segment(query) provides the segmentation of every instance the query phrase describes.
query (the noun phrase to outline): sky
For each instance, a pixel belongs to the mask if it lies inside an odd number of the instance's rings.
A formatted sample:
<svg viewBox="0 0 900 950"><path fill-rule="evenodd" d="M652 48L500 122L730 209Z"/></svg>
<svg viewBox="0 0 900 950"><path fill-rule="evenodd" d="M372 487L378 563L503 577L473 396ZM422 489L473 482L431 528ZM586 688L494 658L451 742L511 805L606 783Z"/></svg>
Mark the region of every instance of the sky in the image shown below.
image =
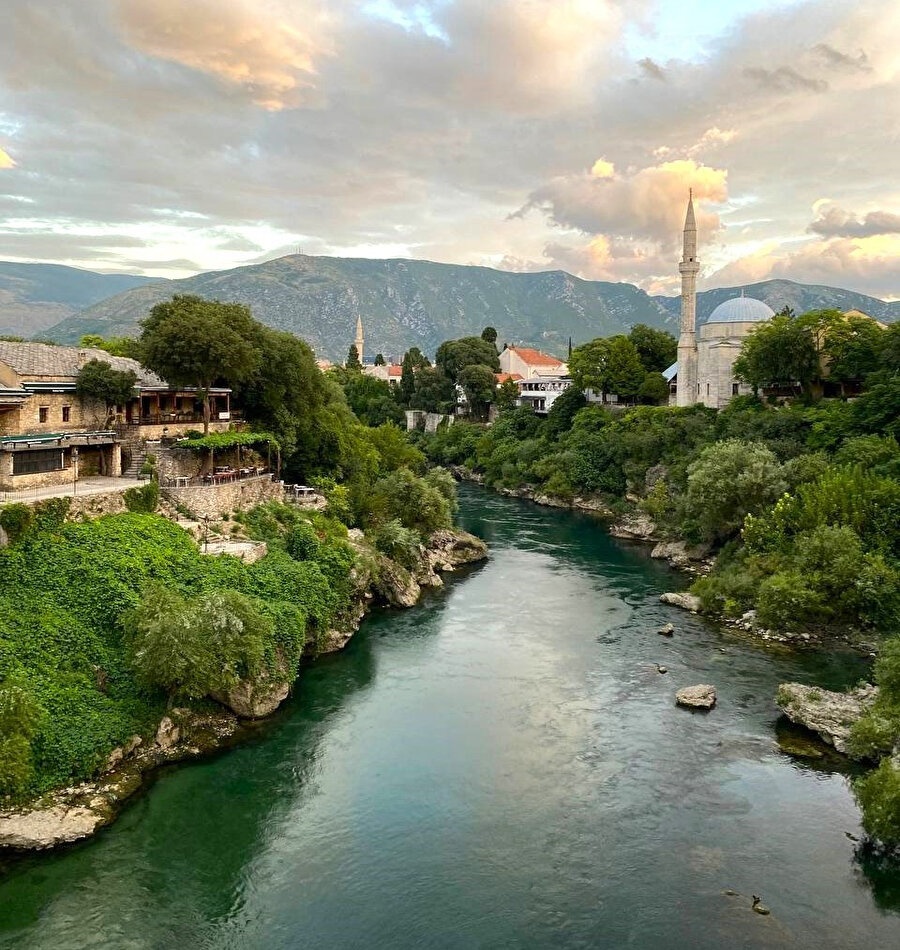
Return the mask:
<svg viewBox="0 0 900 950"><path fill-rule="evenodd" d="M263 261L289 253L414 258L530 271L560 268L589 279L633 282L654 293L677 293L680 238L688 189L693 187L700 229L701 289L780 277L853 289L890 300L900 296L900 3L891 0L207 0L0 0L0 259L62 263L102 271L173 277Z"/></svg>

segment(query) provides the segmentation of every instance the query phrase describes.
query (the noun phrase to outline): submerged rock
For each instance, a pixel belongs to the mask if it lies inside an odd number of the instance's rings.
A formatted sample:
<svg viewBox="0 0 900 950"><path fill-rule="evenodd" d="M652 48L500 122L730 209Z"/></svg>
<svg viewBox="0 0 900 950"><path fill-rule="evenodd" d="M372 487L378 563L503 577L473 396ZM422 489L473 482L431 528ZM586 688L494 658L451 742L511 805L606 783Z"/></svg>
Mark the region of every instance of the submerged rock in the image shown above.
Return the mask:
<svg viewBox="0 0 900 950"><path fill-rule="evenodd" d="M706 684L700 684L679 689L676 695L676 704L687 708L710 709L715 706L717 699L716 690L714 686Z"/></svg>
<svg viewBox="0 0 900 950"><path fill-rule="evenodd" d="M698 596L685 592L667 592L660 595L660 601L669 605L674 606L696 613L700 611L702 604Z"/></svg>
<svg viewBox="0 0 900 950"><path fill-rule="evenodd" d="M675 628L672 623L668 623L658 629L657 632L658 634L663 636L670 637L674 635Z"/></svg>
<svg viewBox="0 0 900 950"><path fill-rule="evenodd" d="M851 728L862 716L878 695L877 687L867 684L858 689L843 693L797 683L784 683L779 686L775 700L777 704L791 721L816 733L839 752L846 753Z"/></svg>

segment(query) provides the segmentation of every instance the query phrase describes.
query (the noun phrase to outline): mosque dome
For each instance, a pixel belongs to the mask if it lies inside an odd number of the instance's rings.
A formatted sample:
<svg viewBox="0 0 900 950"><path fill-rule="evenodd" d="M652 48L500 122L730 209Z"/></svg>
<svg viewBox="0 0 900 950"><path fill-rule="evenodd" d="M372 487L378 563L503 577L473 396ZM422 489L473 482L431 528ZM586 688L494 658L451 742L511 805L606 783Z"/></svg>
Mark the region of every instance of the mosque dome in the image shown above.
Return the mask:
<svg viewBox="0 0 900 950"><path fill-rule="evenodd" d="M774 312L768 305L761 301L750 297L741 296L727 300L716 307L709 316L707 323L720 323L763 322L774 316Z"/></svg>

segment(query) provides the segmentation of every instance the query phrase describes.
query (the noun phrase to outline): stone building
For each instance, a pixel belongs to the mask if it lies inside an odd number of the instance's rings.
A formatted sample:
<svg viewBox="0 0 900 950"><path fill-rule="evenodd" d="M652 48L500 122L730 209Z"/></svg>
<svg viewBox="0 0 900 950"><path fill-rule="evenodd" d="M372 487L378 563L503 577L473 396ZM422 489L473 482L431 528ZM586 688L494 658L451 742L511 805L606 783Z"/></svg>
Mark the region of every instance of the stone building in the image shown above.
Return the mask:
<svg viewBox="0 0 900 950"><path fill-rule="evenodd" d="M670 386L670 404L681 406L701 404L715 408L723 408L733 396L751 393L751 388L734 377L733 365L739 354L742 342L756 326L774 316L774 311L764 302L743 295L730 299L717 306L698 332L696 325L696 281L699 268L697 230L691 194L689 199L684 228L682 260L679 265L682 281L680 330L676 362L663 373Z"/></svg>
<svg viewBox="0 0 900 950"><path fill-rule="evenodd" d="M171 387L134 360L111 355L100 349L0 341L0 490L9 491L70 484L75 477L122 475L123 446L127 455L137 454L148 441L178 435L203 425L202 404L196 389ZM82 366L94 359L109 363L115 370L135 372L137 379L132 398L124 405L109 407L96 400L82 399L76 392L76 381ZM231 424L230 389L218 389L211 392L213 410L211 430L226 431Z"/></svg>

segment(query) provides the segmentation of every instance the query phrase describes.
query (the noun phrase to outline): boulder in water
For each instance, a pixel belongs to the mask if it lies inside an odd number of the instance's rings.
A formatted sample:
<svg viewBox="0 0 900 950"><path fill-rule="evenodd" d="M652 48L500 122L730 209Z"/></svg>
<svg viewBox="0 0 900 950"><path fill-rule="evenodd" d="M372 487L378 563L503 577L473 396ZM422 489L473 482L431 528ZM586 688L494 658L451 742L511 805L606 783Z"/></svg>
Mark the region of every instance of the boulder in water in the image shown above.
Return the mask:
<svg viewBox="0 0 900 950"><path fill-rule="evenodd" d="M667 592L660 595L660 601L666 604L690 611L696 613L700 611L702 604L699 598L692 594L685 592Z"/></svg>
<svg viewBox="0 0 900 950"><path fill-rule="evenodd" d="M658 629L657 632L658 634L663 636L670 637L674 635L675 628L672 623L668 623Z"/></svg>
<svg viewBox="0 0 900 950"><path fill-rule="evenodd" d="M715 706L717 698L715 686L705 684L699 684L680 689L676 694L676 704L687 708L710 709Z"/></svg>

